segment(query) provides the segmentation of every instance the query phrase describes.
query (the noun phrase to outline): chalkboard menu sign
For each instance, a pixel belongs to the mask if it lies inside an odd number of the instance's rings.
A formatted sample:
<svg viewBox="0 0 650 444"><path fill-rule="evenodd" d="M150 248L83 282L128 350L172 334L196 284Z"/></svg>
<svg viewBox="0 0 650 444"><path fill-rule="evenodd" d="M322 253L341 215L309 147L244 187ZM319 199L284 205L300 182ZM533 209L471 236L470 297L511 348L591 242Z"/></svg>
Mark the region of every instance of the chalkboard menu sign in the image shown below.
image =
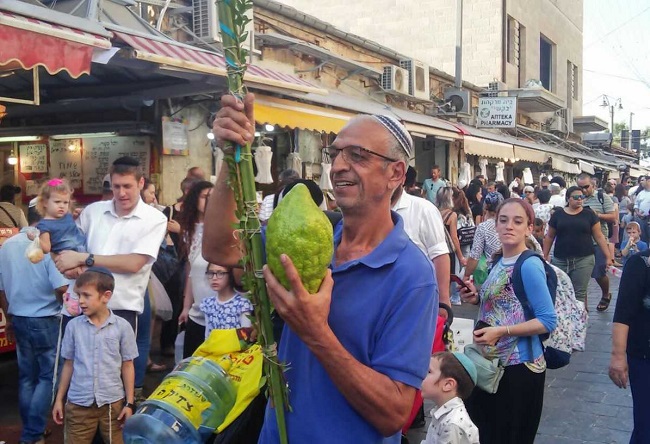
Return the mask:
<svg viewBox="0 0 650 444"><path fill-rule="evenodd" d="M20 171L23 173L43 173L47 172L47 144L22 144L19 146L20 162Z"/></svg>
<svg viewBox="0 0 650 444"><path fill-rule="evenodd" d="M124 156L129 156L138 159L145 173L149 172L150 160L150 138L147 136L131 136L125 137L115 136L117 137L84 138L82 142L83 146L82 163L83 167L83 190L84 194L102 194L103 177L108 173L111 164L117 159Z"/></svg>
<svg viewBox="0 0 650 444"><path fill-rule="evenodd" d="M82 162L81 139L59 140L53 140L51 139L49 143L50 159L50 177L56 177L67 178L73 189L81 191L82 185Z"/></svg>

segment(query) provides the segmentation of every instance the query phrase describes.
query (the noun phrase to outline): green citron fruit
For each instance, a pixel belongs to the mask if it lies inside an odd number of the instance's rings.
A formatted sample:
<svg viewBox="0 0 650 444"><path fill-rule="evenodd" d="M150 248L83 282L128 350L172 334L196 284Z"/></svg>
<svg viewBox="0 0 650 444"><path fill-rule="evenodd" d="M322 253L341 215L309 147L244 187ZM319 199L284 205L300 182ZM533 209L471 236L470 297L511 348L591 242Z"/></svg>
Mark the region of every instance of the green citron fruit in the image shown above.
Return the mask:
<svg viewBox="0 0 650 444"><path fill-rule="evenodd" d="M286 254L293 262L307 291L312 294L317 292L326 273L333 254L333 230L329 219L313 200L307 187L302 184L296 184L281 201L273 212L268 222L266 248L268 265L274 275L286 289L290 289L290 285L280 258L280 254Z"/></svg>

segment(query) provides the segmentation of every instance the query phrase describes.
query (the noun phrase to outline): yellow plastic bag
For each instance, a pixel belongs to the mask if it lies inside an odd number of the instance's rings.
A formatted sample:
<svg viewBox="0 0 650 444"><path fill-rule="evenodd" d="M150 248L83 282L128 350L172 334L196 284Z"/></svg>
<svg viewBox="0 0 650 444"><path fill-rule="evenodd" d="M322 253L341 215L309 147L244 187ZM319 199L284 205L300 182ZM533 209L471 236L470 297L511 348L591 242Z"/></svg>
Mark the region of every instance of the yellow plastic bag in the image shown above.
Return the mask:
<svg viewBox="0 0 650 444"><path fill-rule="evenodd" d="M205 341L195 352L192 356L204 357L212 360L222 367L228 374L237 392L235 404L215 433L221 432L239 416L259 393L262 382L263 355L259 344L249 345L248 329L231 329L227 330L213 330Z"/></svg>

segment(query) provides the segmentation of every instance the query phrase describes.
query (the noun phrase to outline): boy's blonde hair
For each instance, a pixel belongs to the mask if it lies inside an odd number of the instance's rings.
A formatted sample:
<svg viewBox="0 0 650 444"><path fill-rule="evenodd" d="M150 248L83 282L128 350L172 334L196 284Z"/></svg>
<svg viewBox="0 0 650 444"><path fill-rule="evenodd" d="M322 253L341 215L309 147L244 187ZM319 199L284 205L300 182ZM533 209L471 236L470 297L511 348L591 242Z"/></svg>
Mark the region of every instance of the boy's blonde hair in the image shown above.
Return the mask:
<svg viewBox="0 0 650 444"><path fill-rule="evenodd" d="M36 204L36 210L41 216L45 216L45 201L49 199L52 193L68 194L72 197L73 190L66 178L55 178L47 181L40 188Z"/></svg>

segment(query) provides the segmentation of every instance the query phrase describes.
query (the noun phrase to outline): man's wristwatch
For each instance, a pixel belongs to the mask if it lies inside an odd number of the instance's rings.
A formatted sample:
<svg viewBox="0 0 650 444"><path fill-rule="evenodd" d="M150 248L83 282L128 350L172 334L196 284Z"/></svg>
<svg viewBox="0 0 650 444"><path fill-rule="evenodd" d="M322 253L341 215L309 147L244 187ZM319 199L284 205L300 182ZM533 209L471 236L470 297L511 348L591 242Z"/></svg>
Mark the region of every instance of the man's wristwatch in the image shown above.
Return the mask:
<svg viewBox="0 0 650 444"><path fill-rule="evenodd" d="M135 412L135 404L133 403L125 402L124 405L125 408L130 408L132 412Z"/></svg>
<svg viewBox="0 0 650 444"><path fill-rule="evenodd" d="M89 254L85 261L85 265L89 267L92 267L94 264L95 263L94 254Z"/></svg>

